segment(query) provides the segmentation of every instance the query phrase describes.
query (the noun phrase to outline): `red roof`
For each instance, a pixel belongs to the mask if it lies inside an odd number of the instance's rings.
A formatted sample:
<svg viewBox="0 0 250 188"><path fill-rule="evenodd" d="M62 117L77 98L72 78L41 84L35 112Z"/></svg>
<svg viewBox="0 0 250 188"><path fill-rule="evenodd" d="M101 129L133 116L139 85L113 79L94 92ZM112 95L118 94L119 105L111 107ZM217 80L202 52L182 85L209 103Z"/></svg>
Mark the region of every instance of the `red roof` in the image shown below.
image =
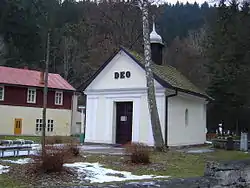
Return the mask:
<svg viewBox="0 0 250 188"><path fill-rule="evenodd" d="M0 66L0 84L6 84L19 85L26 86L41 87L45 87L43 86L45 85L40 83L41 72L39 71L24 69L15 68ZM58 74L49 73L48 80L48 87L51 88L66 90L75 90L75 88L70 85L67 81Z"/></svg>

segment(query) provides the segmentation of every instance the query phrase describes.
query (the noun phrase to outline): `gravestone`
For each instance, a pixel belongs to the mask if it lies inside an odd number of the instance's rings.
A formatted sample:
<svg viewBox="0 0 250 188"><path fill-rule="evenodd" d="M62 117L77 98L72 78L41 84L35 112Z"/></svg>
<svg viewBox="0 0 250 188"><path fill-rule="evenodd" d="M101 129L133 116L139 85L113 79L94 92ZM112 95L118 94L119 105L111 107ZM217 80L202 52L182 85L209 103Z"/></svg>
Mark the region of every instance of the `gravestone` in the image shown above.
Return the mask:
<svg viewBox="0 0 250 188"><path fill-rule="evenodd" d="M249 134L242 132L241 133L240 148L241 151L247 151L248 149L248 140L247 135Z"/></svg>
<svg viewBox="0 0 250 188"><path fill-rule="evenodd" d="M234 142L232 137L228 137L227 139L226 146L226 150L234 150Z"/></svg>

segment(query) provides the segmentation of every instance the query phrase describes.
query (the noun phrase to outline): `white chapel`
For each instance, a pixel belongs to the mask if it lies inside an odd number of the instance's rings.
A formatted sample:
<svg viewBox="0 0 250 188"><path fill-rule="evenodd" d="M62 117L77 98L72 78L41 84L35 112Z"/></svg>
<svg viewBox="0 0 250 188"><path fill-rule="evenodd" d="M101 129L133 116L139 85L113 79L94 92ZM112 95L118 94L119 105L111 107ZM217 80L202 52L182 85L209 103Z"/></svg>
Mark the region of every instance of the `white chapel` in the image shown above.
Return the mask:
<svg viewBox="0 0 250 188"><path fill-rule="evenodd" d="M144 143L150 146L154 145L152 130L148 108L147 95L146 79L143 56L133 51L121 47L110 57L84 85L82 89L87 98L86 107L86 127L85 142L94 143L119 144L123 145L129 142L139 142ZM206 107L207 101L211 99L205 92L200 90L177 70L173 67L168 65L163 65L162 58L162 50L164 46L161 36L157 34L153 23L153 30L150 35L152 56L152 69L154 78L157 106L163 135L166 146L179 146L203 144L206 139L206 135L205 131L206 125Z"/></svg>

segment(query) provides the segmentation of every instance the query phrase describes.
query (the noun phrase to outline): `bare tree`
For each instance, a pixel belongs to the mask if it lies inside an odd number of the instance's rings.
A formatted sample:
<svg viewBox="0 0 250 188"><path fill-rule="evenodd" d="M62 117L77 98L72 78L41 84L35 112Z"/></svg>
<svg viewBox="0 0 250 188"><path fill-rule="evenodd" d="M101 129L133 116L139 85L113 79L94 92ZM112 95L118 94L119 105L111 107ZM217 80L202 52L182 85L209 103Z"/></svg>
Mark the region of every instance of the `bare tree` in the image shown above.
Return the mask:
<svg viewBox="0 0 250 188"><path fill-rule="evenodd" d="M63 37L63 61L64 77L67 81L69 78L69 73L72 66L72 64L75 60L77 53L77 43L73 37L69 36L70 37L64 36Z"/></svg>
<svg viewBox="0 0 250 188"><path fill-rule="evenodd" d="M64 54L63 58L64 72L64 77L67 81L68 77L69 69L69 40L68 38L64 36L63 38L64 40L63 39Z"/></svg>
<svg viewBox="0 0 250 188"><path fill-rule="evenodd" d="M6 48L4 40L2 36L0 36L0 65L4 65L5 63L5 58L4 57L6 53Z"/></svg>
<svg viewBox="0 0 250 188"><path fill-rule="evenodd" d="M159 116L157 108L155 93L154 80L152 71L151 66L151 48L150 44L149 25L149 12L148 8L150 4L151 3L147 0L140 0L139 3L142 12L143 30L144 51L145 71L146 71L147 91L148 105L151 122L152 129L154 141L155 148L160 151L164 150L164 143Z"/></svg>
<svg viewBox="0 0 250 188"><path fill-rule="evenodd" d="M204 51L203 43L206 38L206 30L204 27L200 29L193 31L189 31L189 33L188 37L181 39L177 36L168 47L165 53L165 57L164 58L166 63L176 68L193 83L198 87L201 89L205 90L207 88L209 81L210 77L207 73L207 69L206 64L208 63L208 59L205 54Z"/></svg>
<svg viewBox="0 0 250 188"><path fill-rule="evenodd" d="M45 73L44 80L44 84L43 99L43 103L42 120L43 118L42 125L43 123L42 130L42 155L46 154L45 153L45 143L46 121L46 117L47 101L48 85L48 70L49 64L50 48L50 31L48 31L47 37L47 41L46 56Z"/></svg>

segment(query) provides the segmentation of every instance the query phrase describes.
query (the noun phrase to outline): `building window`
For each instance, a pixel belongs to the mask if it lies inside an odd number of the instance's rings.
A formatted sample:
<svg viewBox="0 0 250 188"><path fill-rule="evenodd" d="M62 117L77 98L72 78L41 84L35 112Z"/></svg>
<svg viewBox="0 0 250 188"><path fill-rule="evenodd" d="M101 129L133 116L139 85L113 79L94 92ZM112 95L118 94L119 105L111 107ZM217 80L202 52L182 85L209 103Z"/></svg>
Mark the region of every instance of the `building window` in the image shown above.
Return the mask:
<svg viewBox="0 0 250 188"><path fill-rule="evenodd" d="M186 109L185 112L185 126L188 126L188 109Z"/></svg>
<svg viewBox="0 0 250 188"><path fill-rule="evenodd" d="M4 99L4 86L0 86L0 101L3 101Z"/></svg>
<svg viewBox="0 0 250 188"><path fill-rule="evenodd" d="M42 126L43 122L42 124L42 119L36 119L36 132L38 132L42 131L42 130L43 124Z"/></svg>
<svg viewBox="0 0 250 188"><path fill-rule="evenodd" d="M58 105L62 105L63 103L63 92L60 91L56 91L55 94L55 104Z"/></svg>
<svg viewBox="0 0 250 188"><path fill-rule="evenodd" d="M50 120L49 118L47 128L48 133L49 132L53 132L54 128L54 120Z"/></svg>
<svg viewBox="0 0 250 188"><path fill-rule="evenodd" d="M28 88L27 97L27 102L30 103L36 103L36 89L32 88Z"/></svg>

